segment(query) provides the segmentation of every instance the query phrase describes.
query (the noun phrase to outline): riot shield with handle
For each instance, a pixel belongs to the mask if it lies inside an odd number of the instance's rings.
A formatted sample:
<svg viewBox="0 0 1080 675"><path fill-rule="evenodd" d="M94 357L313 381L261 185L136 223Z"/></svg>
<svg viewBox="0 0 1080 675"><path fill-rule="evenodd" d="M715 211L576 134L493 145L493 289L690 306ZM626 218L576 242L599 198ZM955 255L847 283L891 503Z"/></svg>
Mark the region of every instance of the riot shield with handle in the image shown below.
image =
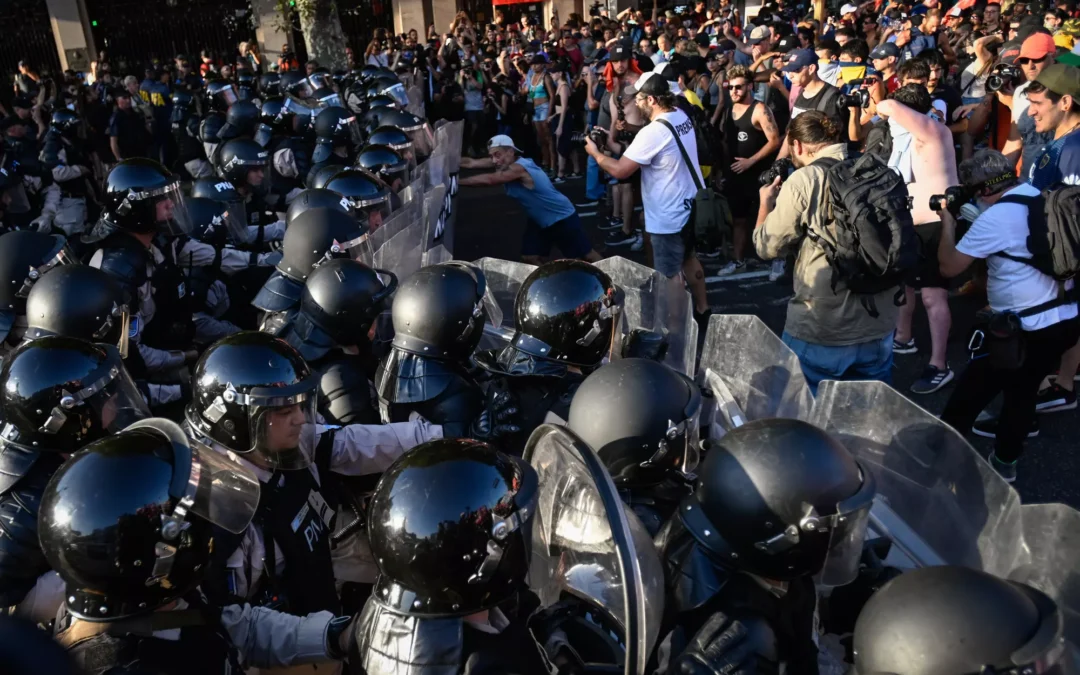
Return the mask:
<svg viewBox="0 0 1080 675"><path fill-rule="evenodd" d="M750 421L769 418L808 419L813 403L813 399L795 353L758 317L751 315L713 315L708 325L699 367L699 382L711 394L712 405L706 405L702 414L702 422L709 421L711 438L719 438L723 433Z"/></svg>
<svg viewBox="0 0 1080 675"><path fill-rule="evenodd" d="M530 587L546 608L568 599L589 609L592 620L618 635L622 653L615 656L614 663L595 663L585 672L624 672L628 675L643 673L658 637L663 610L663 569L651 539L633 512L625 508L606 469L594 452L566 428L548 424L539 426L530 437L523 456L539 474L539 492L533 528Z"/></svg>
<svg viewBox="0 0 1080 675"><path fill-rule="evenodd" d="M689 376L693 376L697 351L697 324L693 317L692 301L680 276L667 279L654 269L617 256L599 261L594 265L605 272L624 293L621 321L622 348L614 350L616 355L623 353L635 330L645 330L661 335L666 345L666 353L662 360L670 367Z"/></svg>
<svg viewBox="0 0 1080 675"><path fill-rule="evenodd" d="M485 257L475 262L484 272L487 286L485 302L489 310L489 323L485 325L485 333L478 349L497 349L508 345L514 333L514 303L518 290L527 277L535 270L536 266L520 262Z"/></svg>
<svg viewBox="0 0 1080 675"><path fill-rule="evenodd" d="M1023 530L1019 497L958 432L887 385L876 381L847 382L829 381L821 383L809 421L831 433L876 475L877 493L869 522L873 534L887 537L893 544L889 563L899 567L919 567L944 564L967 566L1001 574L1008 568L997 545L1017 546Z"/></svg>

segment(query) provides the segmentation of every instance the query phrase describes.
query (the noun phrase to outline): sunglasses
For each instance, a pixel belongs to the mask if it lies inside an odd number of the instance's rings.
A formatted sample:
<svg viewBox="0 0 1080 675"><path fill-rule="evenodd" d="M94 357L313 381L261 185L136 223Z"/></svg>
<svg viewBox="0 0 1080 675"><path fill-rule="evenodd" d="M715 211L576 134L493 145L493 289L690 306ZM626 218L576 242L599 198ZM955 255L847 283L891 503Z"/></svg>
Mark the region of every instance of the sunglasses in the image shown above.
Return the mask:
<svg viewBox="0 0 1080 675"><path fill-rule="evenodd" d="M1036 59L1034 58L1017 58L1015 62L1018 65L1022 66L1031 63L1040 64L1046 61L1049 56L1044 56Z"/></svg>
<svg viewBox="0 0 1080 675"><path fill-rule="evenodd" d="M742 90L747 88L750 86L747 84L736 85L734 84L728 84L727 87L728 90Z"/></svg>

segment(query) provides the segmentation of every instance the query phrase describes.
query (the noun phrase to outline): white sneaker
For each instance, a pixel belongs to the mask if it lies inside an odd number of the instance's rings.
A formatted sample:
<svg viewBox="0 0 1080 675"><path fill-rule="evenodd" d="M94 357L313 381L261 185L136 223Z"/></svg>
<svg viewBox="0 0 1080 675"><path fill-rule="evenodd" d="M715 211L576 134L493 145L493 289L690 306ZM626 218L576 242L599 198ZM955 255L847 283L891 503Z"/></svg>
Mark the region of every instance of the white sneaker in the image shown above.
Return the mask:
<svg viewBox="0 0 1080 675"><path fill-rule="evenodd" d="M642 251L644 244L644 240L643 235L639 230L636 234L636 238L630 246L630 251Z"/></svg>
<svg viewBox="0 0 1080 675"><path fill-rule="evenodd" d="M772 260L770 275L769 273L769 280L775 282L785 274L785 261L781 259Z"/></svg>
<svg viewBox="0 0 1080 675"><path fill-rule="evenodd" d="M745 270L745 262L741 261L730 261L722 267L716 272L717 276L728 276Z"/></svg>

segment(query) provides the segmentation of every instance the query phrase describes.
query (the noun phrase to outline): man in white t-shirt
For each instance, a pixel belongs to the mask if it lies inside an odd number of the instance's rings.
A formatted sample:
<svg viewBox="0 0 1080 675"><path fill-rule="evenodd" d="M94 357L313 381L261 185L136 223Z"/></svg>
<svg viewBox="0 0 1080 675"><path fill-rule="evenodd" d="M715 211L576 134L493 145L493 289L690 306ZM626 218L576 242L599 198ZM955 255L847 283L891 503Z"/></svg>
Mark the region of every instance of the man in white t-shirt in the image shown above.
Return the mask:
<svg viewBox="0 0 1080 675"><path fill-rule="evenodd" d="M975 259L986 259L989 307L996 313L1011 312L1018 313L1025 356L1020 367L1008 367L989 353L989 338L972 337L976 347L980 339L986 340L960 377L940 419L957 429L996 439L990 464L1010 483L1016 477L1016 462L1022 451L1024 438L1037 435L1036 401L1040 382L1057 366L1061 354L1074 345L1080 336L1077 302L1063 298L1063 292L1072 288L1072 281L1065 286L1022 260L1033 257L1028 248L1028 205L1016 202L1039 196L1039 190L1016 179L1013 162L996 150L981 150L958 167L959 180L965 185L978 190L977 204L983 210L958 244L955 240L955 220L948 211L942 211L942 229L938 253L941 274L945 277L959 276ZM977 416L1000 392L1004 398L1000 418L976 423Z"/></svg>
<svg viewBox="0 0 1080 675"><path fill-rule="evenodd" d="M586 139L586 151L595 159L601 170L622 181L641 170L641 190L645 219L645 229L651 243L653 268L671 280L682 274L691 291L695 307L695 318L703 323L707 321L709 311L702 267L694 252L694 225L690 222L691 206L699 185L704 185L698 165L696 140L692 121L675 106L675 96L665 78L654 72L643 73L634 85L635 103L644 117L650 121L636 136L619 160L604 155L590 139ZM690 161L685 160L673 134L674 129Z"/></svg>

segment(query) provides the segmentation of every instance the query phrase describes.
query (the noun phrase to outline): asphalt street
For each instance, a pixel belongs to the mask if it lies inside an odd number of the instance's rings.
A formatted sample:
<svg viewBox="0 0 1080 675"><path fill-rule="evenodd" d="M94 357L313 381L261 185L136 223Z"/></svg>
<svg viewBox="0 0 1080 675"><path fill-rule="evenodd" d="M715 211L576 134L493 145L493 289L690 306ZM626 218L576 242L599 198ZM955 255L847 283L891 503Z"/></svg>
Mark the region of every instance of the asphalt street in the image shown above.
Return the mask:
<svg viewBox="0 0 1080 675"><path fill-rule="evenodd" d="M1040 415L1040 435L1027 441L1026 450L1018 466L1018 478L1015 485L1025 503L1063 502L1080 509L1080 445L1077 441L1078 410ZM519 258L525 215L516 201L506 196L500 188L465 188L459 194L457 225L455 237L455 257L464 260L492 257L514 260ZM756 314L779 335L783 329L787 301L792 295L790 282L769 282L767 265L754 266L749 272L725 279L714 276L721 263L703 260L708 278L709 300L714 313ZM952 391L952 384L931 395L920 396L908 393L910 386L919 376L928 359L930 341L925 312L921 308L916 311L915 338L920 350L917 354L895 356L893 386L929 411L939 414ZM966 362L966 339L975 312L985 301L973 296L955 296L950 301L954 321L947 354L950 366L959 373ZM579 213L596 250L605 256L620 255L644 264L644 252L631 252L627 246L605 249L603 242L605 233L596 228L605 215L602 204L600 209L580 209ZM584 199L584 179L579 179L557 186L576 203ZM985 456L992 450L992 440L969 435L975 448Z"/></svg>

